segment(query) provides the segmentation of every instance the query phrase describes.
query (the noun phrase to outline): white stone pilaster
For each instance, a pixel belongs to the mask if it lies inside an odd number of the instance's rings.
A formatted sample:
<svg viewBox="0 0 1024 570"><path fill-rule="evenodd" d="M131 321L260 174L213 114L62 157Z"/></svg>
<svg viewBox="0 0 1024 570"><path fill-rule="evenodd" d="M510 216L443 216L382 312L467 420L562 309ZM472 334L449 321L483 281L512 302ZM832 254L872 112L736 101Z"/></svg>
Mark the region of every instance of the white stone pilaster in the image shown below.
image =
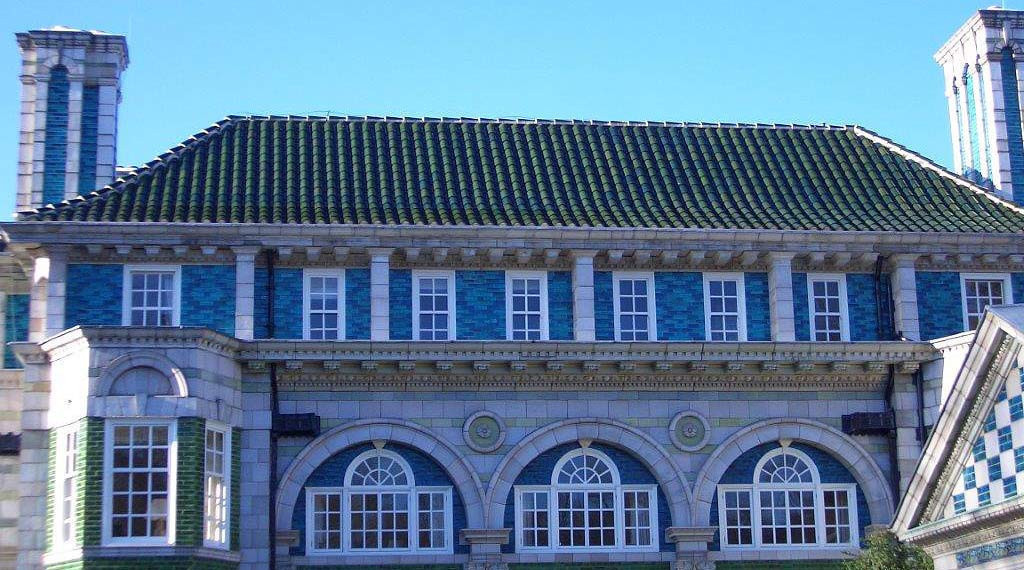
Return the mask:
<svg viewBox="0 0 1024 570"><path fill-rule="evenodd" d="M390 292L389 282L390 262L390 256L393 250L386 248L369 249L370 259L370 314L371 318L370 333L371 340L389 340L390 326L389 322L390 308L389 296Z"/></svg>
<svg viewBox="0 0 1024 570"><path fill-rule="evenodd" d="M591 342L596 339L595 301L594 274L594 258L597 251L589 250L579 250L573 252L573 328L575 340Z"/></svg>
<svg viewBox="0 0 1024 570"><path fill-rule="evenodd" d="M97 130L97 152L96 179L93 185L96 190L114 181L116 164L117 110L120 96L118 85L100 85Z"/></svg>
<svg viewBox="0 0 1024 570"><path fill-rule="evenodd" d="M769 289L771 336L774 341L781 342L791 342L795 340L794 298L792 280L792 260L795 255L791 253L773 252L770 256Z"/></svg>
<svg viewBox="0 0 1024 570"><path fill-rule="evenodd" d="M30 277L30 297L29 306L28 341L38 342L46 338L47 316L48 284L50 269L50 258L42 255L33 259L33 266Z"/></svg>
<svg viewBox="0 0 1024 570"><path fill-rule="evenodd" d="M922 340L920 326L917 296L915 262L918 256L910 254L902 254L891 257L891 287L894 304L895 329L897 333L909 340Z"/></svg>
<svg viewBox="0 0 1024 570"><path fill-rule="evenodd" d="M65 329L65 315L67 276L67 252L62 250L50 251L49 273L47 286L46 319L46 337L57 334Z"/></svg>
<svg viewBox="0 0 1024 570"><path fill-rule="evenodd" d="M17 523L18 535L18 569L34 570L43 568L42 557L46 544L47 484L49 469L48 407L50 398L49 365L41 355L28 351L22 378L21 432L19 460L20 479Z"/></svg>
<svg viewBox="0 0 1024 570"><path fill-rule="evenodd" d="M240 247L234 248L236 269L235 336L243 340L253 340L254 334L255 261L255 256L259 251L259 247Z"/></svg>

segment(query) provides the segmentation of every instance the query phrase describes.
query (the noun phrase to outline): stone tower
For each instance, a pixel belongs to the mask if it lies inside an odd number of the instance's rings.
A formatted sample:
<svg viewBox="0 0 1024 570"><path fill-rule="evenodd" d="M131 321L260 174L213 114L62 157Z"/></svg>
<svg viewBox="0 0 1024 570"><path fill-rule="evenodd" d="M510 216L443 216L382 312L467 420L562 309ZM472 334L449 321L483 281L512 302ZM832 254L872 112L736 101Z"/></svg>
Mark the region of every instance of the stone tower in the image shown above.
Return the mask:
<svg viewBox="0 0 1024 570"><path fill-rule="evenodd" d="M1021 109L1024 66L1024 11L1007 10L995 7L978 11L959 28L934 56L943 70L951 129L955 171L993 190L1001 197L1024 204L1024 141L1022 135Z"/></svg>
<svg viewBox="0 0 1024 570"><path fill-rule="evenodd" d="M22 90L16 210L21 211L60 201L101 188L113 180L116 166L116 140L118 107L120 100L121 75L129 62L125 36L57 27L15 34L22 56Z"/></svg>

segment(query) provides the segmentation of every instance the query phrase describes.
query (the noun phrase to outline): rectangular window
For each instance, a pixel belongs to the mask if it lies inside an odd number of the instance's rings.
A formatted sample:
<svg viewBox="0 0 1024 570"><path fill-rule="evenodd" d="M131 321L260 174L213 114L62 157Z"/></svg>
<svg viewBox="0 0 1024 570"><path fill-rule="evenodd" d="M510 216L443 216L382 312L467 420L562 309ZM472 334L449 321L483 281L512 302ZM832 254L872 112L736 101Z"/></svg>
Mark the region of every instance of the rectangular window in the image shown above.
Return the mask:
<svg viewBox="0 0 1024 570"><path fill-rule="evenodd" d="M561 491L557 493L559 545L563 547L610 547L615 545L615 516L614 495L613 491Z"/></svg>
<svg viewBox="0 0 1024 570"><path fill-rule="evenodd" d="M228 532L230 489L230 462L231 450L230 433L226 430L208 425L205 434L205 447L204 470L205 474L204 495L204 539L207 546L226 548L228 544Z"/></svg>
<svg viewBox="0 0 1024 570"><path fill-rule="evenodd" d="M654 536L652 511L653 493L648 490L635 490L623 489L624 523L624 546L629 547L647 547L652 545Z"/></svg>
<svg viewBox="0 0 1024 570"><path fill-rule="evenodd" d="M349 497L349 532L351 549L355 551L362 550L392 550L409 548L409 495L405 492L398 493L386 492L367 492L365 493L352 493Z"/></svg>
<svg viewBox="0 0 1024 570"><path fill-rule="evenodd" d="M547 291L547 274L543 272L508 272L506 276L507 316L508 339L513 340L546 340L548 336Z"/></svg>
<svg viewBox="0 0 1024 570"><path fill-rule="evenodd" d="M811 338L816 341L827 342L836 342L849 340L847 313L847 300L845 275L808 275L808 290L810 313Z"/></svg>
<svg viewBox="0 0 1024 570"><path fill-rule="evenodd" d="M120 423L110 422L107 429L106 464L111 466L106 476L107 482L105 531L109 543L167 544L173 541L173 491L172 446L174 425L168 422Z"/></svg>
<svg viewBox="0 0 1024 570"><path fill-rule="evenodd" d="M77 425L73 425L58 431L57 438L56 508L57 512L54 523L55 537L55 544L59 546L71 546L75 541L75 517L77 490L78 464L78 437L79 433Z"/></svg>
<svg viewBox="0 0 1024 570"><path fill-rule="evenodd" d="M781 490L777 491L760 491L761 541L763 545L797 545L817 543L813 491L790 490L792 491Z"/></svg>
<svg viewBox="0 0 1024 570"><path fill-rule="evenodd" d="M443 549L447 547L446 540L446 531L447 525L446 514L449 510L447 504L449 492L444 491L426 491L418 493L418 549Z"/></svg>
<svg viewBox="0 0 1024 570"><path fill-rule="evenodd" d="M435 272L413 272L413 328L415 340L455 340L454 284L455 280L454 272Z"/></svg>
<svg viewBox="0 0 1024 570"><path fill-rule="evenodd" d="M739 273L706 273L704 279L707 338L711 341L746 341L744 285L743 275Z"/></svg>
<svg viewBox="0 0 1024 570"><path fill-rule="evenodd" d="M342 546L342 492L326 492L307 489L311 496L309 502L311 506L312 528L312 538L311 542L312 550L321 551L341 550Z"/></svg>
<svg viewBox="0 0 1024 570"><path fill-rule="evenodd" d="M853 533L850 512L850 505L852 501L851 491L844 489L827 489L823 491L824 511L824 531L826 544L849 544Z"/></svg>
<svg viewBox="0 0 1024 570"><path fill-rule="evenodd" d="M175 326L179 325L180 289L180 266L127 266L125 272L123 315L123 324L133 326Z"/></svg>
<svg viewBox="0 0 1024 570"><path fill-rule="evenodd" d="M343 270L316 270L306 269L304 273L304 322L305 338L313 340L337 340L344 339L345 303Z"/></svg>
<svg viewBox="0 0 1024 570"><path fill-rule="evenodd" d="M522 546L530 548L546 548L550 546L549 535L549 491L521 491L519 504L522 505L520 522L521 528Z"/></svg>
<svg viewBox="0 0 1024 570"><path fill-rule="evenodd" d="M650 341L656 339L655 320L654 278L652 273L615 273L613 283L614 288L616 335L616 340L629 342L638 341Z"/></svg>
<svg viewBox="0 0 1024 570"><path fill-rule="evenodd" d="M724 522L725 533L724 539L725 545L732 546L753 545L753 532L751 499L750 490L722 490L719 495L720 517Z"/></svg>
<svg viewBox="0 0 1024 570"><path fill-rule="evenodd" d="M1012 303L1011 292L1008 274L961 274L964 314L964 323L967 330L975 330L984 314L985 308L991 305L999 305Z"/></svg>

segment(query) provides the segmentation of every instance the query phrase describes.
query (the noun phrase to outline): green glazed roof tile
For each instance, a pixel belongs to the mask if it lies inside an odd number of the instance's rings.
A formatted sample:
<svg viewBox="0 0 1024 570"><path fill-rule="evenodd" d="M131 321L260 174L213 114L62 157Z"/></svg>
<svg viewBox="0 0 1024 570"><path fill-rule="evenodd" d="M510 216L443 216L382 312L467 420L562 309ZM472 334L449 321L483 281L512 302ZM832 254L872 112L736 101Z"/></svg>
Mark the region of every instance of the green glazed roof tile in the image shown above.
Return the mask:
<svg viewBox="0 0 1024 570"><path fill-rule="evenodd" d="M957 232L1019 232L1024 230L1024 212L892 142L863 129L850 126L746 125L572 121L350 117L252 117L226 118L111 185L86 196L19 215L21 220L62 221L517 226L608 227Z"/></svg>

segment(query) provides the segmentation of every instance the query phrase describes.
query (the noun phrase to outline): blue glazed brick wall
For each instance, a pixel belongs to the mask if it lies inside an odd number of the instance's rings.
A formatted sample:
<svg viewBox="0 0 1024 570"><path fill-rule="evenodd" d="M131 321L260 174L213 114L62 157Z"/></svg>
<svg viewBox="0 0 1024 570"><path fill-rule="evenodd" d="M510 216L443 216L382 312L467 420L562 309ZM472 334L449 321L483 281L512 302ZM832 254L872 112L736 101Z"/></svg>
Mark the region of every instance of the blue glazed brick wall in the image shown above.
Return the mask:
<svg viewBox="0 0 1024 570"><path fill-rule="evenodd" d="M274 308L275 328L273 338L284 339L302 339L302 296L303 292L302 269L274 267ZM254 308L254 338L269 338L269 329L267 320L268 298L269 293L267 284L268 272L266 268L259 267L255 268Z"/></svg>
<svg viewBox="0 0 1024 570"><path fill-rule="evenodd" d="M389 443L385 449L395 452L408 462L417 486L452 486L454 553L459 554L468 553L468 546L459 544L458 538L462 529L466 528L466 517L463 499L442 466L426 455L415 449L398 444ZM373 448L370 443L363 443L344 450L325 460L308 478L298 496L294 510L292 528L299 532L299 545L291 548L291 555L304 555L306 542L305 536L306 518L306 487L343 487L345 472L353 460L362 453Z"/></svg>
<svg viewBox="0 0 1024 570"><path fill-rule="evenodd" d="M508 496L506 503L504 526L511 529L515 529L515 485L550 485L553 471L556 464L565 454L580 447L576 442L554 447L538 455L518 475ZM641 462L625 451L600 443L594 443L591 447L607 455L614 463L619 472L622 484L631 484L642 485L657 484L657 480ZM672 526L671 514L664 491L658 487L658 535L660 539L660 551L665 552L674 550L674 545L665 540L665 530ZM515 551L518 538L513 531L509 544L503 546L503 552L510 553Z"/></svg>
<svg viewBox="0 0 1024 570"><path fill-rule="evenodd" d="M573 309L572 286L572 273L567 271L552 271L547 273L548 279L548 297L549 339L554 340L573 340Z"/></svg>
<svg viewBox="0 0 1024 570"><path fill-rule="evenodd" d="M29 295L25 294L8 294L6 300L5 327L4 343L28 340L28 317ZM4 368L23 368L10 348L5 345L4 356Z"/></svg>
<svg viewBox="0 0 1024 570"><path fill-rule="evenodd" d="M816 464L822 484L841 484L856 483L855 477L844 466L829 453L802 443L793 443L792 447L806 454ZM779 447L778 442L770 442L753 448L744 453L733 462L722 477L718 484L752 484L756 465L765 454ZM869 508L864 494L858 484L856 491L858 522L861 539L865 538L865 528L871 524ZM719 524L717 490L711 506L710 526L718 528ZM720 550L720 533L716 532L714 540L710 546L710 550L716 551Z"/></svg>
<svg viewBox="0 0 1024 570"><path fill-rule="evenodd" d="M1021 130L1022 124L1019 102L1017 71L1012 49L1004 48L1000 63L1001 67L1008 149L1010 157L1011 179L1014 194L1013 199L1018 205L1024 203L1024 135Z"/></svg>
<svg viewBox="0 0 1024 570"><path fill-rule="evenodd" d="M64 195L67 152L69 92L68 70L62 66L57 66L52 69L49 83L46 116L44 152L43 204L58 203L64 200Z"/></svg>
<svg viewBox="0 0 1024 570"><path fill-rule="evenodd" d="M807 273L793 273L792 276L794 307L795 337L797 341L810 341L810 330L807 281Z"/></svg>
<svg viewBox="0 0 1024 570"><path fill-rule="evenodd" d="M391 340L410 340L412 336L412 289L411 270L399 269L389 271L389 323Z"/></svg>
<svg viewBox="0 0 1024 570"><path fill-rule="evenodd" d="M456 339L461 340L498 340L506 338L505 271L492 271L466 270L456 272L455 279L456 313Z"/></svg>
<svg viewBox="0 0 1024 570"><path fill-rule="evenodd" d="M99 98L99 86L92 85L83 87L82 100L81 132L78 194L86 194L96 190L97 149Z"/></svg>
<svg viewBox="0 0 1024 570"><path fill-rule="evenodd" d="M594 271L595 299L595 327L596 339L602 341L614 340L614 308L612 272Z"/></svg>
<svg viewBox="0 0 1024 570"><path fill-rule="evenodd" d="M852 273L846 275L847 281L848 313L849 317L851 341L869 341L880 340L878 336L878 303L876 302L874 274Z"/></svg>
<svg viewBox="0 0 1024 570"><path fill-rule="evenodd" d="M922 339L933 339L961 332L964 330L960 280L959 272L949 272L917 271L916 278L917 298Z"/></svg>
<svg viewBox="0 0 1024 570"><path fill-rule="evenodd" d="M771 324L768 273L744 273L745 291L747 339L751 341L771 341Z"/></svg>
<svg viewBox="0 0 1024 570"><path fill-rule="evenodd" d="M1011 276L1011 281L1012 299L1014 303L1024 303L1024 273L1013 273Z"/></svg>
<svg viewBox="0 0 1024 570"><path fill-rule="evenodd" d="M204 326L232 336L235 328L235 298L236 282L234 265L183 265L181 269L181 316L180 321L183 326Z"/></svg>
<svg viewBox="0 0 1024 570"><path fill-rule="evenodd" d="M657 328L658 339L674 341L704 340L705 335L703 280L702 274L697 272L655 272L655 293Z"/></svg>
<svg viewBox="0 0 1024 570"><path fill-rule="evenodd" d="M345 295L346 339L370 339L370 270L365 268L350 268L345 270Z"/></svg>
<svg viewBox="0 0 1024 570"><path fill-rule="evenodd" d="M67 269L65 326L69 328L78 325L105 325L118 326L122 324L124 266L120 264L68 264Z"/></svg>

